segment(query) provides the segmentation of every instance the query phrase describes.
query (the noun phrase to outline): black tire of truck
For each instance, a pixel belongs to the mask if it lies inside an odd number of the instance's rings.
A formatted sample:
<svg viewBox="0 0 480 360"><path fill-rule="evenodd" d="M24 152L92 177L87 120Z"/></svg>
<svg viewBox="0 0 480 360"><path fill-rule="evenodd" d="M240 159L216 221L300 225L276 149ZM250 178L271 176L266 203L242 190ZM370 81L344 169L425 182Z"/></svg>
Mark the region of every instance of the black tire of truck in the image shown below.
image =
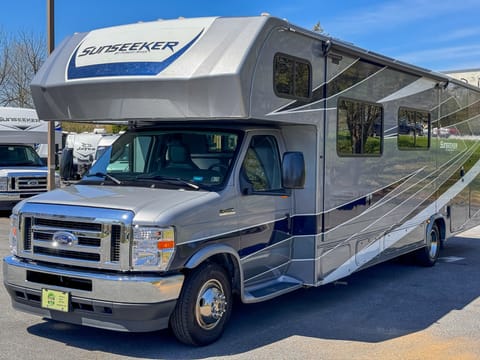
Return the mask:
<svg viewBox="0 0 480 360"><path fill-rule="evenodd" d="M436 262L439 256L441 245L441 238L439 229L437 224L433 224L427 235L426 243L425 247L421 248L415 252L417 265L418 264L425 267L429 267L433 266Z"/></svg>
<svg viewBox="0 0 480 360"><path fill-rule="evenodd" d="M170 327L177 339L181 342L189 345L202 346L210 344L220 338L223 333L226 324L230 316L232 308L232 295L230 278L224 268L218 264L214 263L204 263L187 275L181 293L174 310L170 318Z"/></svg>

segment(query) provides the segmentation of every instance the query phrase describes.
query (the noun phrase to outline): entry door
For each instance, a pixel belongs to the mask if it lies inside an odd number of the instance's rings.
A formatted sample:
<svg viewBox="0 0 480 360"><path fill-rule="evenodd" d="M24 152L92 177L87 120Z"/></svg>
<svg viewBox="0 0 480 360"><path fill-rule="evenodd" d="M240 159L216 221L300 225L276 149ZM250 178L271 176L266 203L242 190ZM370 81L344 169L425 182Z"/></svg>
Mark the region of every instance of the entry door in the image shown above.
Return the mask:
<svg viewBox="0 0 480 360"><path fill-rule="evenodd" d="M281 160L279 148L279 138L270 134L257 133L248 137L248 148L244 151L242 164L238 172L239 196L238 195L237 217L241 231L240 246L240 254L244 271L244 278L248 285L249 281L262 282L279 276L284 273L287 264L291 257L289 242L289 217L291 209L292 200L287 191L282 188L281 171Z"/></svg>

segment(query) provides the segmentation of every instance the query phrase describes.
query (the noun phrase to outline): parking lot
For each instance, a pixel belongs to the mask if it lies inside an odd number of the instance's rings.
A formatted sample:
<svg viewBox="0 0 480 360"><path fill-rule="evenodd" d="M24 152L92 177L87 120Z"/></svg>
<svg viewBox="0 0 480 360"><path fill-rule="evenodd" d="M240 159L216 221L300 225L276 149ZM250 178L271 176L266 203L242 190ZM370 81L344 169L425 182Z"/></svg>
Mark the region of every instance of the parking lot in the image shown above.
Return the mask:
<svg viewBox="0 0 480 360"><path fill-rule="evenodd" d="M432 268L421 268L405 262L394 261L359 272L337 283L317 288L303 289L264 303L246 305L234 304L234 312L225 334L218 342L204 348L192 348L178 343L167 330L150 333L121 333L47 321L35 316L14 311L4 287L0 286L0 332L0 359L204 359L208 358L237 359L462 359L480 359L480 239L480 227L464 233L448 242L437 264ZM2 258L8 254L8 213L2 213L0 219L0 254Z"/></svg>

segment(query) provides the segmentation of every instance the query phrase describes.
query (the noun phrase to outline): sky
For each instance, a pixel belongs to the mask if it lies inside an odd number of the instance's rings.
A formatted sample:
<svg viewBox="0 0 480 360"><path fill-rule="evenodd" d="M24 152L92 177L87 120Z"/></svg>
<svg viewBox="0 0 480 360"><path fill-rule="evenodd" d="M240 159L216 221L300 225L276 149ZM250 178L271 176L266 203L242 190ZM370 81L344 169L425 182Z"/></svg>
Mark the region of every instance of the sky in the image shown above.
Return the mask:
<svg viewBox="0 0 480 360"><path fill-rule="evenodd" d="M306 0L243 0L239 1L215 0L204 1L200 0L167 1L157 0L55 0L55 43L76 32L84 32L99 28L124 24L182 17L225 16L255 16L265 13L285 19L294 24L311 30L318 21L325 33L333 37L353 44L363 49L372 51L418 66L437 71L480 69L480 0ZM47 0L0 0L2 6L0 14L0 30L8 34L20 32L34 33L46 36L47 31L46 16Z"/></svg>

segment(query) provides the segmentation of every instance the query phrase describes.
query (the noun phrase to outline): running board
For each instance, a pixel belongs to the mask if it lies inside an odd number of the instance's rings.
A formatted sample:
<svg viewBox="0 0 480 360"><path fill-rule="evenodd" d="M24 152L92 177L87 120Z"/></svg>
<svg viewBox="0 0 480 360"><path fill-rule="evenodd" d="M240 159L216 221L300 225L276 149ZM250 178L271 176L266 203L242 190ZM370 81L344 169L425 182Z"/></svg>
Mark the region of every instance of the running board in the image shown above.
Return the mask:
<svg viewBox="0 0 480 360"><path fill-rule="evenodd" d="M273 298L301 288L304 285L300 281L294 278L287 276L280 276L280 277L264 283L253 285L255 286L246 287L244 290L243 303L253 303L268 300Z"/></svg>

